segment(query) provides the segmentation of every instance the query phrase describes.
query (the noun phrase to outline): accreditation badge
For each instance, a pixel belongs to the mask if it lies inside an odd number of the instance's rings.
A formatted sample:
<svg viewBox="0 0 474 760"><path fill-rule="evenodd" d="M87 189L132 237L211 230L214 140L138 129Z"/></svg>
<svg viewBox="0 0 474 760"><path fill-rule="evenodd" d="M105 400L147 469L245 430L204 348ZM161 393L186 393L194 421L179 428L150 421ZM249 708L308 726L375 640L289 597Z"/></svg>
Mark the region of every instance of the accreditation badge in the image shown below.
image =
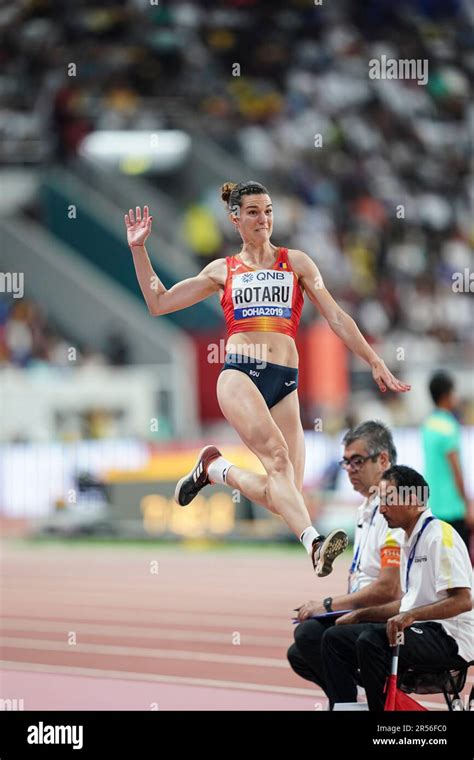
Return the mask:
<svg viewBox="0 0 474 760"><path fill-rule="evenodd" d="M348 593L351 594L356 592L359 590L360 580L360 576L359 572L354 572L349 574L348 581Z"/></svg>

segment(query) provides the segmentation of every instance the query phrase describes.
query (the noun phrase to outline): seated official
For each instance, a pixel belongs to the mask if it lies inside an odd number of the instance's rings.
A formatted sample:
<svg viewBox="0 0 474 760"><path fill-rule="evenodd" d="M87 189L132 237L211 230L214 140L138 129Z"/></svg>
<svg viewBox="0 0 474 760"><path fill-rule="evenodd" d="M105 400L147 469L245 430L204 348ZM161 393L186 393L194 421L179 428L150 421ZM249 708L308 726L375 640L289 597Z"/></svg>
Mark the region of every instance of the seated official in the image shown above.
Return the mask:
<svg viewBox="0 0 474 760"><path fill-rule="evenodd" d="M399 655L399 676L410 667L436 670L440 668L457 669L474 658L474 613L472 607L472 569L466 546L452 526L436 518L426 506L429 492L428 485L420 474L407 466L394 466L385 472L380 487L380 511L390 528L402 528L406 534L401 556L401 583L404 594L401 600L384 605L360 609L339 618L335 626L325 631L321 644L321 650L326 688L332 706L337 702L351 702L356 700L359 677L365 689L370 710L384 710L384 688L391 664L391 646L398 644L397 635L403 632L404 642Z"/></svg>
<svg viewBox="0 0 474 760"><path fill-rule="evenodd" d="M354 544L354 554L349 575L348 593L318 601L308 601L298 609L299 624L294 631L295 642L290 647L287 654L290 665L298 675L317 684L326 692L321 653L321 640L327 628L335 623L335 618L309 619L314 615L321 615L334 610L355 609L388 602L401 597L400 580L400 545L403 539L403 531L391 529L379 511L379 485L384 471L396 462L397 453L390 430L382 422L368 421L347 432L343 439L344 451L340 464L347 472L354 489L366 498L358 511Z"/></svg>

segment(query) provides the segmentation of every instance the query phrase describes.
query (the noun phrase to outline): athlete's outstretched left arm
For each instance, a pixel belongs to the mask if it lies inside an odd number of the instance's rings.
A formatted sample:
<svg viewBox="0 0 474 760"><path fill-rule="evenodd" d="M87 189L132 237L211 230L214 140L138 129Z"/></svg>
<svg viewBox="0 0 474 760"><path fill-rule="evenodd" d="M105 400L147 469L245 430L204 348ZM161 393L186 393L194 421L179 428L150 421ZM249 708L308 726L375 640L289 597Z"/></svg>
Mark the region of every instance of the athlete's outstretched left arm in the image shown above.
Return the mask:
<svg viewBox="0 0 474 760"><path fill-rule="evenodd" d="M331 328L341 339L350 350L369 364L371 368L373 377L382 392L388 389L398 392L405 392L410 390L411 386L398 380L390 371L382 360L366 341L355 322L336 302L324 285L321 275L316 265L308 255L301 251L293 250L290 255L290 261L293 269L299 275L301 284L312 302L326 319Z"/></svg>

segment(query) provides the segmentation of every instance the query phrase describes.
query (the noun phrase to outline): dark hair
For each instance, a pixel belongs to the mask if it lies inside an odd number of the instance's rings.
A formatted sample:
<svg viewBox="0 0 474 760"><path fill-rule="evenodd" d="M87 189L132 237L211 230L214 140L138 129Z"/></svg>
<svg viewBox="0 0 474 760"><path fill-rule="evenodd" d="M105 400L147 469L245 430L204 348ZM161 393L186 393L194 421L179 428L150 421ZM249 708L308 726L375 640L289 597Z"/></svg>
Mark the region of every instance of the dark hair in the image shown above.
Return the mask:
<svg viewBox="0 0 474 760"><path fill-rule="evenodd" d="M375 455L385 451L388 453L390 462L393 466L397 460L397 451L393 440L392 433L386 425L380 421L366 421L347 431L343 438L342 443L346 446L360 439L364 439L367 445L367 449Z"/></svg>
<svg viewBox="0 0 474 760"><path fill-rule="evenodd" d="M444 396L452 391L454 387L454 382L451 376L447 373L443 371L437 371L431 378L429 384L429 390L434 404L437 405L443 396Z"/></svg>
<svg viewBox="0 0 474 760"><path fill-rule="evenodd" d="M268 194L267 189L260 183L252 181L247 182L239 183L237 184L230 182L225 183L221 188L221 199L227 204L228 210L232 213L237 213L242 204L242 195L264 194Z"/></svg>
<svg viewBox="0 0 474 760"><path fill-rule="evenodd" d="M382 479L390 481L394 483L398 489L408 489L415 492L419 501L424 505L427 504L429 496L429 487L427 482L423 476L414 469L404 465L395 465L386 470L382 475Z"/></svg>

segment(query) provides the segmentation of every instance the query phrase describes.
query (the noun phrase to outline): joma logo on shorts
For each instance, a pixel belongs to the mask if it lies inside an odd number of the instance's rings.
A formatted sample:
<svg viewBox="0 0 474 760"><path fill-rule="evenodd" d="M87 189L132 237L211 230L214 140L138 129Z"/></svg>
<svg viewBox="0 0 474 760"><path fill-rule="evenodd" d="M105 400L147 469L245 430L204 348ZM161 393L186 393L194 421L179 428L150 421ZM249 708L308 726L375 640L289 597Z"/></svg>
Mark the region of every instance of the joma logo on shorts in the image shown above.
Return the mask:
<svg viewBox="0 0 474 760"><path fill-rule="evenodd" d="M260 372L253 370L249 370L249 375L256 376L254 377L259 377Z"/></svg>

